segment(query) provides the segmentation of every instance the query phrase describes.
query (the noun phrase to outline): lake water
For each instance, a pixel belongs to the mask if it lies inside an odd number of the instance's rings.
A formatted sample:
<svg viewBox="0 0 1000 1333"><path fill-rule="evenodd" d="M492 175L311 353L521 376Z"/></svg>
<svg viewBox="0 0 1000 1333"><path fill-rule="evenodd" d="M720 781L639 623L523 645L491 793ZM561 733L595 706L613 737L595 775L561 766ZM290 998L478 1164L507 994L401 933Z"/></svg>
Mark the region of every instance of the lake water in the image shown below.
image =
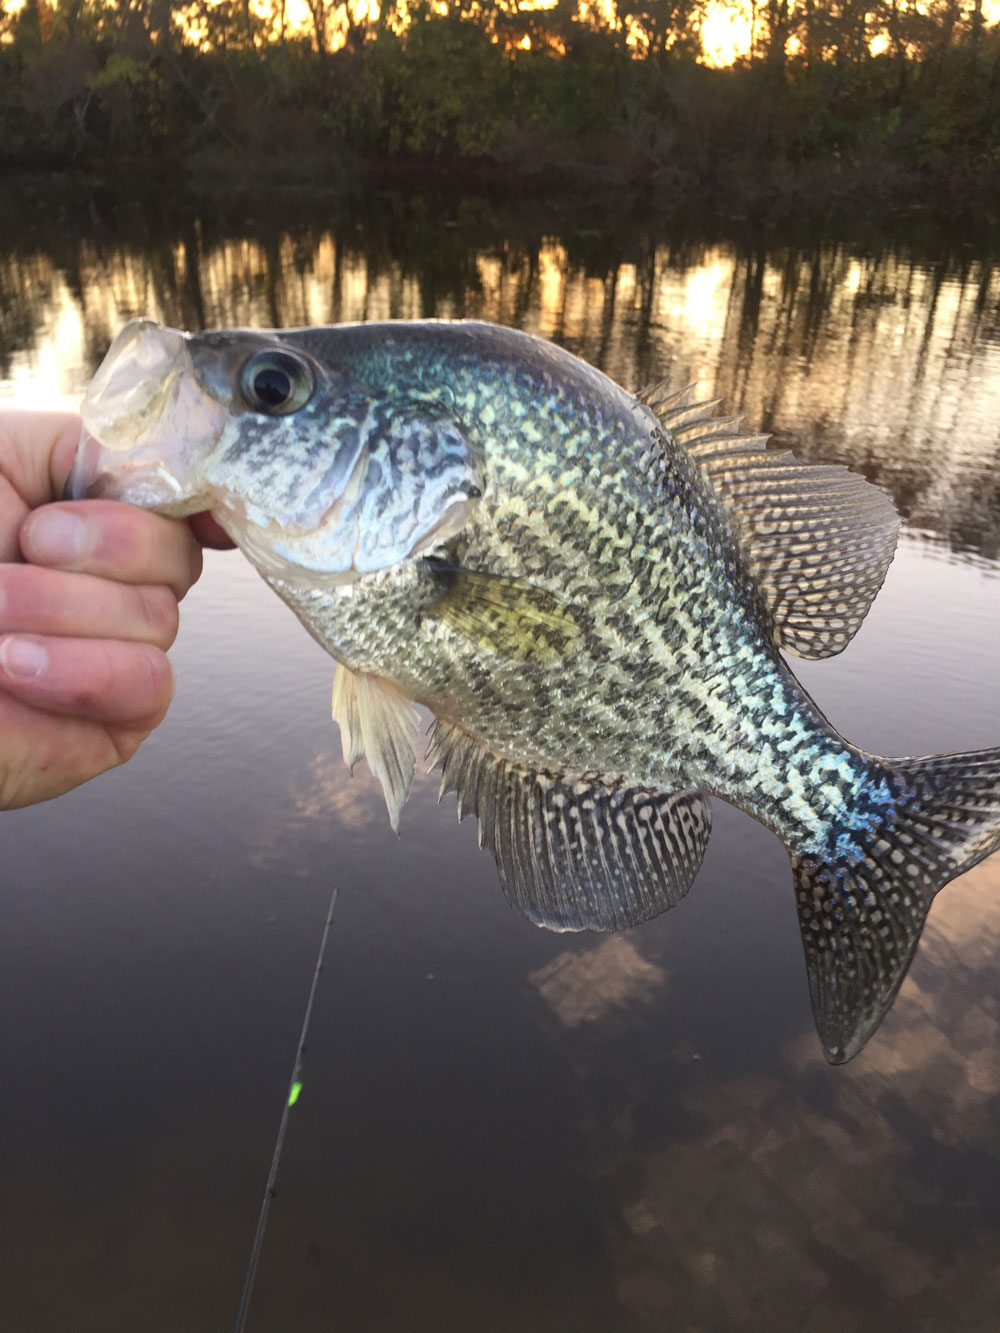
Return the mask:
<svg viewBox="0 0 1000 1333"><path fill-rule="evenodd" d="M215 1330L232 1326L332 883L341 891L247 1329L541 1333L911 1330L988 1333L1000 1307L1000 866L994 857L938 897L911 975L880 1032L852 1065L828 1068L814 1036L786 856L770 833L718 802L710 850L692 893L669 915L615 938L555 936L534 929L505 906L493 864L429 778L419 780L396 840L368 773L346 774L329 711L330 661L237 555L210 554L173 655L178 684L171 715L130 765L53 804L2 816L0 968L0 1325L5 1333ZM628 218L524 217L478 200L184 204L167 211L84 189L69 196L29 187L0 201L0 403L74 403L119 324L140 313L182 326L285 325L393 317L482 316L549 336L633 388L663 376L709 388L807 458L846 462L891 491L907 522L895 563L860 635L841 657L795 670L840 731L872 752L918 754L1000 744L1000 288L997 238L948 238L916 222L892 236L758 236L743 222L660 229Z"/></svg>

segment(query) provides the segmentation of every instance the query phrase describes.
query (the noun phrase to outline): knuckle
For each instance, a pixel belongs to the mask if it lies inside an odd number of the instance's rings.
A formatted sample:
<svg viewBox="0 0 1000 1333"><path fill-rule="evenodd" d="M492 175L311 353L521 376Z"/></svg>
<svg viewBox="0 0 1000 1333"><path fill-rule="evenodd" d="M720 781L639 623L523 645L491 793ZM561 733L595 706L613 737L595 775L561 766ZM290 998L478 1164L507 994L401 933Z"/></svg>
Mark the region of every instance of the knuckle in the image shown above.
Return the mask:
<svg viewBox="0 0 1000 1333"><path fill-rule="evenodd" d="M131 727L115 727L108 729L108 735L114 750L114 758L110 766L122 765L128 762L134 755L149 733L148 729Z"/></svg>
<svg viewBox="0 0 1000 1333"><path fill-rule="evenodd" d="M178 600L184 597L189 589L198 579L202 570L202 551L186 524L179 520L161 520L170 523L169 537L164 536L160 562L165 567L165 561L169 558L172 577L169 581Z"/></svg>
<svg viewBox="0 0 1000 1333"><path fill-rule="evenodd" d="M151 530L153 516L135 507L116 501L89 501L86 519L89 532L87 564L99 573L128 579L136 573L155 566L155 531Z"/></svg>
<svg viewBox="0 0 1000 1333"><path fill-rule="evenodd" d="M180 521L134 509L129 514L130 562L135 572L149 583L161 583L168 586L179 601L201 573L201 551L186 525Z"/></svg>
<svg viewBox="0 0 1000 1333"><path fill-rule="evenodd" d="M151 641L159 645L167 647L171 645L176 637L179 623L179 611L176 597L170 588L164 585L144 585L136 587L135 592L139 605L139 614Z"/></svg>
<svg viewBox="0 0 1000 1333"><path fill-rule="evenodd" d="M14 809L27 803L31 800L32 772L27 755L22 747L17 747L16 754L6 753L0 763L0 810Z"/></svg>
<svg viewBox="0 0 1000 1333"><path fill-rule="evenodd" d="M204 557L202 547L190 536L188 545L189 553L188 559L189 563L187 583L183 590L184 594L197 582L203 572Z"/></svg>
<svg viewBox="0 0 1000 1333"><path fill-rule="evenodd" d="M162 721L172 700L174 684L173 673L169 661L164 653L151 648L146 655L146 667L148 683L146 706L142 712L142 718L150 731Z"/></svg>
<svg viewBox="0 0 1000 1333"><path fill-rule="evenodd" d="M43 590L39 576L40 572L29 565L18 564L14 565L0 565L0 629L20 629L26 620L26 610L36 608L42 601Z"/></svg>

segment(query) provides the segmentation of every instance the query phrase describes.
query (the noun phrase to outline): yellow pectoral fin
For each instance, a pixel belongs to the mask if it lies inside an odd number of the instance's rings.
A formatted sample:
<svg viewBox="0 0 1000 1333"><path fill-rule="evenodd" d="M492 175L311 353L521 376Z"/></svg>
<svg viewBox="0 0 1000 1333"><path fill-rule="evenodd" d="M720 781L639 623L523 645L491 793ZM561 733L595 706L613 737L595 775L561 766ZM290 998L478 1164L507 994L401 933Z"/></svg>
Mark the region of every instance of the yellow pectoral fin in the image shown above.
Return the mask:
<svg viewBox="0 0 1000 1333"><path fill-rule="evenodd" d="M566 655L580 636L580 628L570 611L551 594L519 579L442 565L435 572L443 589L441 597L426 608L425 614L440 621L486 650L518 661L557 661Z"/></svg>

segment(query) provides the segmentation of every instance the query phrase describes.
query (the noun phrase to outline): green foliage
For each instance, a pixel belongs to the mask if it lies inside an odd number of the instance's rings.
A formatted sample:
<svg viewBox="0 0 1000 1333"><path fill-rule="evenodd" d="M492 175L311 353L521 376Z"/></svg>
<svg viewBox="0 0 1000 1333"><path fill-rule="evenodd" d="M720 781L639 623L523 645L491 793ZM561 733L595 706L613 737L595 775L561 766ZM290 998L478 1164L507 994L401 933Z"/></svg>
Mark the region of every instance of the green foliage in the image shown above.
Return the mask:
<svg viewBox="0 0 1000 1333"><path fill-rule="evenodd" d="M100 133L102 139L110 148L129 153L148 152L158 145L166 129L164 114L165 81L161 73L149 59L141 59L122 51L111 51L103 66L87 77L86 84L93 97L93 105L88 110L92 132Z"/></svg>
<svg viewBox="0 0 1000 1333"><path fill-rule="evenodd" d="M124 52L111 52L103 68L89 78L88 83L91 89L99 95L115 96L121 94L130 99L138 90L147 88L151 72L148 62L143 62Z"/></svg>
<svg viewBox="0 0 1000 1333"><path fill-rule="evenodd" d="M391 154L483 156L493 148L499 132L498 105L503 99L503 55L481 26L466 19L432 16L422 8L402 36L386 30L358 54L354 70L350 59L340 62L345 78L327 125L335 133L341 125L355 141Z"/></svg>
<svg viewBox="0 0 1000 1333"><path fill-rule="evenodd" d="M0 163L41 166L148 159L221 161L233 174L266 175L336 169L344 164L448 171L467 163L497 174L646 184L706 200L736 194L753 201L776 188L792 194L819 180L864 182L870 192L928 181L1000 189L1000 28L983 26L951 0L934 0L918 9L907 0L759 1L755 57L727 69L710 69L699 61L696 26L708 0L613 0L608 25L561 0L550 10L520 11L513 0L451 0L446 15L394 0L381 19L357 23L337 0L310 0L311 29L298 32L283 26L279 5L263 18L246 0L195 0L189 11L202 23L200 47L186 41L168 0L31 0L0 28ZM883 53L872 57L869 43L881 32Z"/></svg>

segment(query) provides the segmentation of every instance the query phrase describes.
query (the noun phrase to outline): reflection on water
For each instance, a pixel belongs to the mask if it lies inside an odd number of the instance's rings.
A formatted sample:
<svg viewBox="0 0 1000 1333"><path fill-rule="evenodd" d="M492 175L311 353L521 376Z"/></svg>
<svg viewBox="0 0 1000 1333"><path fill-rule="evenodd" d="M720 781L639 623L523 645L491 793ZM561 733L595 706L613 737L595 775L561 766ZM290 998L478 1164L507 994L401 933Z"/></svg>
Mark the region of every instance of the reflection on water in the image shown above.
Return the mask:
<svg viewBox="0 0 1000 1333"><path fill-rule="evenodd" d="M561 954L528 978L562 1024L573 1029L583 1023L599 1021L615 1008L626 1010L641 1001L650 999L666 979L662 969L644 959L630 936L615 935L584 951L576 949Z"/></svg>
<svg viewBox="0 0 1000 1333"><path fill-rule="evenodd" d="M105 226L97 202L89 200L92 218L76 236L46 232L5 244L0 216L0 368L9 392L77 394L122 323L142 313L179 327L303 325L394 318L482 318L525 328L554 339L632 388L667 375L676 383L698 381L807 457L847 463L887 488L912 527L945 537L954 548L995 556L1000 549L1000 271L962 246L931 252L885 240L780 243L776 238L657 239L644 232L521 229L511 238L482 209L457 207L446 217L417 203L368 211L341 209L332 221L286 226L280 217L156 223L104 201Z"/></svg>
<svg viewBox="0 0 1000 1333"><path fill-rule="evenodd" d="M786 856L774 837L720 802L705 866L687 899L666 917L609 940L537 932L507 908L473 833L421 778L394 839L373 780L344 770L329 713L330 661L240 559L211 555L173 654L179 687L170 717L133 763L61 801L3 817L3 929L0 933L0 1235L0 1327L13 1333L231 1327L333 873L342 891L248 1328L466 1333L694 1333L993 1330L1000 1297L1000 868L994 858L948 888L934 905L916 963L885 1026L852 1066L828 1069L813 1037ZM857 641L837 660L797 664L803 682L844 735L881 753L928 753L1000 742L997 438L997 277L987 258L931 242L772 244L758 251L747 239L499 222L471 204L445 215L415 204L283 217L157 221L84 195L6 222L0 199L0 397L24 401L77 392L122 319L145 311L179 324L282 323L395 315L480 314L551 334L630 385L661 375L707 381L806 455L848 460L892 488L914 526Z"/></svg>
<svg viewBox="0 0 1000 1333"><path fill-rule="evenodd" d="M602 1081L613 1071L634 1080L615 1120L604 1128L598 1156L619 1162L623 1226L615 1236L616 1264L623 1299L648 1328L963 1329L990 1329L1000 1302L997 1124L1000 1088L1000 1013L995 967L1000 947L1000 863L994 858L952 886L947 920L936 925L896 1005L900 1025L893 1042L830 1081L817 1076L806 1039L789 1042L781 1072L755 1070L721 1080L706 1067L687 1080L673 1110L678 1131L650 1153L643 1152L644 1117L654 1113L633 1071L622 1071L609 1046ZM589 1051L583 1075L594 1079L595 1052Z"/></svg>

